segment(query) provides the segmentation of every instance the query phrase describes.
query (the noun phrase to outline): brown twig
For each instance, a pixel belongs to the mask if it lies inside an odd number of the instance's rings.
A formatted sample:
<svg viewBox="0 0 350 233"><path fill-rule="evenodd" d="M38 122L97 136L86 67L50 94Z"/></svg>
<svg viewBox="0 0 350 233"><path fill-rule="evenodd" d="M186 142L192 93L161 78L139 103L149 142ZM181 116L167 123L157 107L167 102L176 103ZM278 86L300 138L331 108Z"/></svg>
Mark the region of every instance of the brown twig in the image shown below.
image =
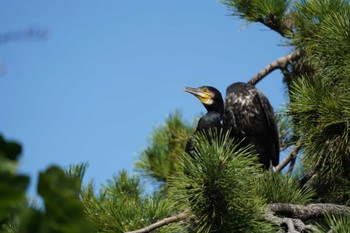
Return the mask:
<svg viewBox="0 0 350 233"><path fill-rule="evenodd" d="M266 76L273 71L277 69L280 69L286 67L287 65L300 58L301 55L299 51L296 51L284 57L281 57L274 61L270 64L265 67L261 70L253 77L248 81L248 84L255 85L260 81Z"/></svg>
<svg viewBox="0 0 350 233"><path fill-rule="evenodd" d="M275 170L276 172L280 172L284 167L296 157L300 149L301 149L301 145L299 144L295 146L285 158L281 163L276 166Z"/></svg>
<svg viewBox="0 0 350 233"><path fill-rule="evenodd" d="M185 211L180 213L176 215L166 218L163 219L159 221L144 228L138 230L127 232L124 233L146 233L166 225L186 219L190 216L188 210Z"/></svg>
<svg viewBox="0 0 350 233"><path fill-rule="evenodd" d="M312 179L321 166L321 161L319 160L316 164L314 168L313 169L309 171L309 173L304 176L304 177L299 180L299 186L302 187L311 179Z"/></svg>
<svg viewBox="0 0 350 233"><path fill-rule="evenodd" d="M296 156L294 156L290 163L290 165L287 172L287 175L291 175L293 171L296 161Z"/></svg>

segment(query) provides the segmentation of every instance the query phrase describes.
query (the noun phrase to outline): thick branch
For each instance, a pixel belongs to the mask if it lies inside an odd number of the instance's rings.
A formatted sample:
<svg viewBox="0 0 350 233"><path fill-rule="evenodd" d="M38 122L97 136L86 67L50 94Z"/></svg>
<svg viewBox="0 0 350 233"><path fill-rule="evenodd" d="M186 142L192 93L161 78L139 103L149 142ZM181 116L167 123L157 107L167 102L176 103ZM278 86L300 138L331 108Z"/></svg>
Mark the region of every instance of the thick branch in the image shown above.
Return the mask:
<svg viewBox="0 0 350 233"><path fill-rule="evenodd" d="M270 204L266 207L271 211L275 213L274 214L278 215L287 216L286 217L299 219L303 221L306 220L320 218L324 217L324 213L333 214L350 214L350 207L342 205L332 204L327 203L311 204L304 206L305 205L300 205L281 203L273 203L275 204Z"/></svg>
<svg viewBox="0 0 350 233"><path fill-rule="evenodd" d="M281 217L275 216L273 212L271 210L267 210L266 212L265 219L269 222L279 226L284 225L286 225L289 233L294 233L303 232L307 230L311 230L314 228L310 225L305 225L301 220L297 219L289 218L285 217Z"/></svg>
<svg viewBox="0 0 350 233"><path fill-rule="evenodd" d="M286 67L287 65L300 58L301 55L299 51L296 51L284 57L281 57L271 63L261 70L252 78L248 81L248 84L255 85L260 81L266 76L273 71L277 69L280 69Z"/></svg>
<svg viewBox="0 0 350 233"><path fill-rule="evenodd" d="M306 230L311 230L314 228L310 225L307 225L302 221L319 218L323 218L325 213L332 214L350 214L350 207L342 205L331 204L325 203L305 205L299 205L283 203L274 203L267 205L265 215L265 219L270 222L277 225L286 225L288 229L288 232L295 233L302 232ZM188 210L185 211L171 217L166 218L139 230L132 231L124 233L147 233L169 224L193 217Z"/></svg>
<svg viewBox="0 0 350 233"><path fill-rule="evenodd" d="M305 232L306 230L315 231L314 226L310 225L306 225L303 221L319 218L323 218L325 213L332 214L350 214L350 208L346 206L333 204L311 204L306 206L282 203L268 204L265 215L266 220L274 224L279 226L283 225L287 226L288 232L293 233Z"/></svg>
<svg viewBox="0 0 350 233"><path fill-rule="evenodd" d="M294 147L281 163L277 165L275 170L277 171L275 172L280 172L287 164L295 158L301 148L301 145L298 145Z"/></svg>
<svg viewBox="0 0 350 233"><path fill-rule="evenodd" d="M127 232L124 233L146 233L161 227L166 225L186 219L190 216L188 210L185 211L180 213L176 215L166 218L148 226L144 228L138 230Z"/></svg>

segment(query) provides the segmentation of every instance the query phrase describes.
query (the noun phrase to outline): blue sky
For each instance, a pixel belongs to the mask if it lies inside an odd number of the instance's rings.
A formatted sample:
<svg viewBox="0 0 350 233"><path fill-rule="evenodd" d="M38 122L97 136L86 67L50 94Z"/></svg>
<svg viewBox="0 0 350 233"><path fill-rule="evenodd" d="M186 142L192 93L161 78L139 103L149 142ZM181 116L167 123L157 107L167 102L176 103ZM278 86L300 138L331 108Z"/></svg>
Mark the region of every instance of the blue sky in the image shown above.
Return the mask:
<svg viewBox="0 0 350 233"><path fill-rule="evenodd" d="M86 180L94 180L97 186L124 168L133 173L133 165L139 154L147 145L151 131L163 122L165 118L176 110L181 110L185 120L192 121L195 116L205 111L199 101L183 91L183 86L215 85L223 94L229 84L240 81L247 81L261 69L274 60L290 52L287 47L279 46L284 42L279 35L257 24L246 25L244 21L229 16L230 12L219 1L185 0L159 0L137 1L133 0L75 1L46 1L42 0L28 1L11 0L1 3L0 33L25 30L29 28L48 29L49 37L45 40L23 40L0 44L0 63L6 67L6 72L0 76L0 132L6 138L20 142L24 149L21 159L20 171L31 176L30 194L34 194L38 173L51 165L66 166L73 163L89 162ZM285 102L281 73L277 71L257 85L270 100L275 109Z"/></svg>

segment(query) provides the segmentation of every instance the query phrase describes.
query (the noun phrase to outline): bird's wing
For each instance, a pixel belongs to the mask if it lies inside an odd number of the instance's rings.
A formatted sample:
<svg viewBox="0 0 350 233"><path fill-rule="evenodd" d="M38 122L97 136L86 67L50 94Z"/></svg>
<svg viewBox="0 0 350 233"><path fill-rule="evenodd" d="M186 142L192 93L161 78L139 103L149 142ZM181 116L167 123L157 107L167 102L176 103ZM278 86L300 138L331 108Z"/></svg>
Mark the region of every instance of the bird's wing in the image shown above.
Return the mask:
<svg viewBox="0 0 350 233"><path fill-rule="evenodd" d="M279 162L279 154L280 150L279 145L279 139L277 125L273 109L268 100L261 92L258 92L259 100L265 115L268 127L274 142L275 152L276 153L272 155L272 162L274 166L277 166Z"/></svg>

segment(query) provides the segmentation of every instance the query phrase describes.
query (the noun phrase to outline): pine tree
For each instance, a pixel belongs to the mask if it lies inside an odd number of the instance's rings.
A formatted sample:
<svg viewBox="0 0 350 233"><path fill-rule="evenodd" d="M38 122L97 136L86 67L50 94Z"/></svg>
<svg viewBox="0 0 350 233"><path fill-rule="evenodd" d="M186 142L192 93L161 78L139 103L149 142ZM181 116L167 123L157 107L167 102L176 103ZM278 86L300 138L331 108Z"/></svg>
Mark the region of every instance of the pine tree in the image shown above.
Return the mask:
<svg viewBox="0 0 350 233"><path fill-rule="evenodd" d="M260 71L248 82L253 85L261 81L276 69L281 70L281 80L285 85L288 94L285 107L276 113L278 119L281 149L291 151L276 168L276 172L262 171L257 162L257 156L249 152L249 148L239 147L240 142L229 138L228 133L215 131L209 132L211 140L199 133L193 136L195 151L190 155L185 153L184 148L195 127L183 121L178 112L166 119L164 124L152 132L149 145L141 154L135 165L137 174L132 176L123 170L96 191L93 182L82 183L87 164L71 165L65 171L55 166L40 174L38 190L44 201L44 206L26 202L24 192L30 178L16 173L16 165L21 146L13 142L7 142L0 136L0 186L2 198L0 202L1 231L6 232L160 232L168 233L177 232L348 232L350 224L349 218L350 178L350 146L349 141L350 117L350 3L344 0L224 0L223 2L234 16L242 19L249 23L259 23L279 34L286 45L293 49L292 53L277 59ZM145 192L145 186L150 179L161 184L155 193ZM288 164L288 172L281 172ZM296 159L301 162L296 170Z"/></svg>
<svg viewBox="0 0 350 233"><path fill-rule="evenodd" d="M257 187L256 192L264 199L266 204L271 203L270 207L279 202L297 204L321 203L326 202L348 205L350 190L350 158L349 127L350 123L349 106L350 98L348 94L350 86L349 76L350 54L349 38L350 32L350 6L347 0L305 0L301 1L281 0L226 0L222 2L231 10L233 16L243 19L250 23L259 23L278 33L284 40L284 44L295 49L292 53L273 62L261 71L248 82L253 85L267 77L269 73L276 69L280 69L288 94L286 108L277 114L279 120L281 144L282 149L290 148L291 153L287 157L277 168L278 172L289 163L288 175L265 173L258 175L256 181ZM197 220L192 220L202 222L202 227L190 228L200 230L208 229L207 224L214 220L214 215L221 211L229 216L223 206L230 206L217 203L219 210L213 208L211 214L206 212L195 204L187 204L187 208L191 210ZM175 182L177 191L184 189L182 193L177 195L184 199L191 200L182 184L191 182L193 187L207 187L199 180L187 180L179 174L175 180L183 178L183 182ZM348 224L347 215L343 218L327 217L327 230L334 226ZM293 227L299 231L306 230L317 230L311 226L316 224L300 226L291 224L286 221L281 221L289 230ZM196 162L191 171L201 168L205 165L203 160L197 158ZM199 202L203 199L201 191L194 188L198 193L192 198ZM296 158L300 160L301 165L297 171L293 172ZM201 175L206 179L211 180L213 173ZM205 147L204 142L198 142L198 148ZM222 227L229 223L221 220ZM212 156L217 156L217 152L212 152ZM232 193L240 193L232 188ZM204 215L206 220L200 221Z"/></svg>

